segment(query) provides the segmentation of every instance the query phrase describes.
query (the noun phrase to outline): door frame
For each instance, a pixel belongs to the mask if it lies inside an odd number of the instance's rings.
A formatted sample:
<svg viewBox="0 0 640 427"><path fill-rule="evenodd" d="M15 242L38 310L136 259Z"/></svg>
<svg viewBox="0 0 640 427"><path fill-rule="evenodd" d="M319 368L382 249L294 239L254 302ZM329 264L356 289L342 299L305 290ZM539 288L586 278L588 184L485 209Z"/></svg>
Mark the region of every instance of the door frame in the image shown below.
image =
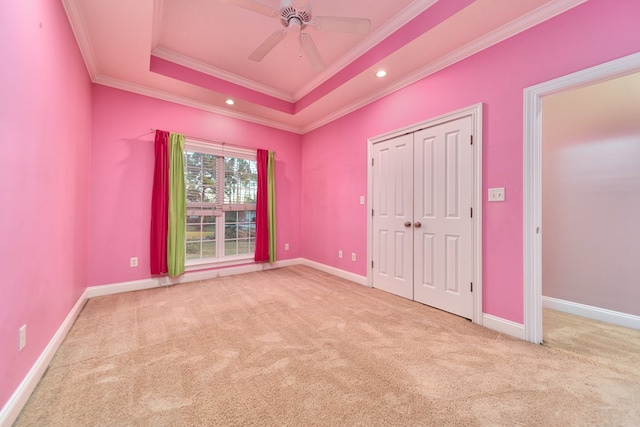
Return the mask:
<svg viewBox="0 0 640 427"><path fill-rule="evenodd" d="M543 339L542 322L542 206L542 97L566 90L600 82L640 71L640 53L630 55L524 89L523 185L523 247L524 299L524 340L540 345Z"/></svg>
<svg viewBox="0 0 640 427"><path fill-rule="evenodd" d="M482 183L482 119L483 104L479 103L435 117L377 136L368 139L367 154L368 161L367 168L368 195L367 214L367 285L373 288L373 276L371 272L373 237L373 223L372 219L373 177L372 165L374 144L408 133L412 133L423 129L465 117L470 116L472 120L472 129L474 150L473 157L474 168L473 175L473 197L472 201L473 217L472 245L473 249L473 315L471 320L477 324L482 324Z"/></svg>

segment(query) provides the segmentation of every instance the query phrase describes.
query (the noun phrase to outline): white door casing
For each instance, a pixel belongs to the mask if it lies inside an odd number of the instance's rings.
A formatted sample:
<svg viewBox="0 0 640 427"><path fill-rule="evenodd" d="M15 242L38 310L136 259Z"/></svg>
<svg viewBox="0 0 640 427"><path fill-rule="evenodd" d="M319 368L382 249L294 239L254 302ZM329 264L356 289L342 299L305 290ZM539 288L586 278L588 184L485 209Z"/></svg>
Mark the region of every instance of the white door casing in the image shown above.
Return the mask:
<svg viewBox="0 0 640 427"><path fill-rule="evenodd" d="M369 206L372 210L368 222L369 233L368 260L371 264L371 274L367 275L369 285L470 318L476 323L482 322L481 265L481 210L474 207L481 206L481 118L482 104L457 111L369 140L369 156L376 166L369 165ZM381 204L388 204L395 202L396 213L401 211L404 215L396 215L393 232L390 227L379 227L386 219L379 216ZM410 278L406 265L408 257L413 261L413 284L408 283ZM398 193L399 180L397 176L402 178L402 197L389 198L389 192ZM413 255L407 256L407 238L413 241ZM402 159L403 169L400 175L395 164L395 159ZM413 185L406 185L407 171L411 171ZM410 151L415 164L407 165L406 155ZM406 147L416 138L415 150L407 151ZM386 182L383 194L377 194L380 182ZM404 156L390 154L392 149L401 149ZM407 217L406 212L413 203L413 218ZM408 200L406 193L412 186L414 191ZM426 169L421 166L424 162L436 167ZM474 219L470 217L470 208L474 208ZM415 229L417 221L425 226ZM390 208L382 207L384 212L391 212ZM383 259L383 255L389 253L393 256ZM384 176L390 173L395 174L389 179ZM470 137L475 134L472 147ZM400 282L394 277L403 277ZM441 229L436 233L434 227ZM470 288L472 281L474 293Z"/></svg>
<svg viewBox="0 0 640 427"><path fill-rule="evenodd" d="M542 322L542 236L541 223L542 187L541 183L542 169L542 100L543 96L629 74L640 70L640 52L630 55L524 89L523 185L523 243L524 309L524 340L538 344L543 340Z"/></svg>

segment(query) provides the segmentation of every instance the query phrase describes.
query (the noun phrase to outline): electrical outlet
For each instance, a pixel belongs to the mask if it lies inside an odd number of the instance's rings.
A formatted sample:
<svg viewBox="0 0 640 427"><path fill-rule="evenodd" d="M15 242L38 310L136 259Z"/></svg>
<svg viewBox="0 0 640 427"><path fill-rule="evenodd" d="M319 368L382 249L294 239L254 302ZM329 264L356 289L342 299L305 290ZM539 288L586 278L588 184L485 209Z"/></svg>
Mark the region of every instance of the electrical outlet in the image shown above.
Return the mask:
<svg viewBox="0 0 640 427"><path fill-rule="evenodd" d="M356 253L352 253L352 258L351 256L352 261L356 261Z"/></svg>
<svg viewBox="0 0 640 427"><path fill-rule="evenodd" d="M505 199L505 188L490 188L488 191L488 200L489 202L493 202L504 201Z"/></svg>
<svg viewBox="0 0 640 427"><path fill-rule="evenodd" d="M25 347L26 343L26 325L23 325L19 330L19 348L18 350L20 351Z"/></svg>
<svg viewBox="0 0 640 427"><path fill-rule="evenodd" d="M343 258L343 254L342 250L339 250L338 252L338 256L340 259Z"/></svg>
<svg viewBox="0 0 640 427"><path fill-rule="evenodd" d="M289 243L285 243L284 247L285 251L288 251L289 249Z"/></svg>
<svg viewBox="0 0 640 427"><path fill-rule="evenodd" d="M138 265L138 258L136 257L131 257L130 260L130 267L137 267Z"/></svg>

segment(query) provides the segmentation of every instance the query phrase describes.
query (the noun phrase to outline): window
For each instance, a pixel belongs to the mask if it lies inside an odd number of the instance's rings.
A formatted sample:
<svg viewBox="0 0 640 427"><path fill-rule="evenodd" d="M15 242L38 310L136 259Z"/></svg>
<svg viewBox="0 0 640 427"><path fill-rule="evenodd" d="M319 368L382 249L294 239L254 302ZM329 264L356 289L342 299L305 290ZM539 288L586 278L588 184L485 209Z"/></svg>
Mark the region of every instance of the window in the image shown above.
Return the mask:
<svg viewBox="0 0 640 427"><path fill-rule="evenodd" d="M257 167L255 152L190 141L186 141L184 159L186 198L186 265L247 258L253 257L255 248L255 207L257 191Z"/></svg>

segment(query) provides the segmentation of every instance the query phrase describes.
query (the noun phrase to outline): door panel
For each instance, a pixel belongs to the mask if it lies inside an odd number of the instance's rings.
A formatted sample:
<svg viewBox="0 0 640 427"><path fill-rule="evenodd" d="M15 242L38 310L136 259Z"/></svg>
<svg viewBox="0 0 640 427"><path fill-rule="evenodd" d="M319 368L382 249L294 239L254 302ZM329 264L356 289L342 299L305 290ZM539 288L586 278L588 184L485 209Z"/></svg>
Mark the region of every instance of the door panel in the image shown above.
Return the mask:
<svg viewBox="0 0 640 427"><path fill-rule="evenodd" d="M473 297L470 289L473 272L472 219L469 211L473 205L473 148L470 143L472 122L470 117L466 117L416 132L415 137L415 169L424 168L420 178L415 181L416 193L425 196L433 194L433 208L416 210L414 214L414 222L421 222L421 227L415 230L417 243L427 238L433 242L428 248L422 244L414 245L415 286L414 293L415 300L470 319L473 315ZM421 207L429 204L421 203Z"/></svg>
<svg viewBox="0 0 640 427"><path fill-rule="evenodd" d="M406 227L404 223L413 221L413 135L406 135L401 137L375 144L373 148L374 167L373 172L373 185L375 192L373 199L373 283L375 287L406 298L413 299L413 227Z"/></svg>
<svg viewBox="0 0 640 427"><path fill-rule="evenodd" d="M470 288L473 275L473 221L470 210L473 205L474 174L473 151L471 144L472 118L468 116L373 145L374 164L372 169L373 183L373 286L380 289L468 318L473 318L473 296Z"/></svg>

